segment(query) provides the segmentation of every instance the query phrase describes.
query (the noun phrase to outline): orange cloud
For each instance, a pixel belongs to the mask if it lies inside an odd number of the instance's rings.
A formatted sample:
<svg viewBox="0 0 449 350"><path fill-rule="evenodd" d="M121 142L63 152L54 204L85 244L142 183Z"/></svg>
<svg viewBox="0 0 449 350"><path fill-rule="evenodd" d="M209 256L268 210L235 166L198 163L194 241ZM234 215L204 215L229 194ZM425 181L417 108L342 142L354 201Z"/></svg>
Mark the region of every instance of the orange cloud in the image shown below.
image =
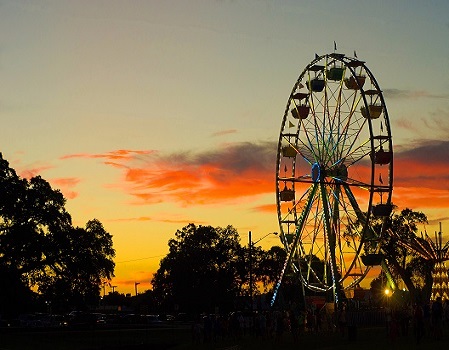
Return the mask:
<svg viewBox="0 0 449 350"><path fill-rule="evenodd" d="M185 205L194 204L211 204L236 201L265 193L273 192L274 186L274 175L276 152L276 147L274 143L238 143L224 146L220 149L196 154L187 153L171 155L161 155L155 151L134 151L122 150L97 154L75 154L62 157L62 159L79 158L96 158L103 159L105 164L121 169L123 173L123 182L115 186L124 190L136 199L133 204L147 204L172 201Z"/></svg>
<svg viewBox="0 0 449 350"><path fill-rule="evenodd" d="M152 221L152 219L153 218L144 216L145 217L139 217L125 218L111 219L108 221L121 222L127 222L136 221L140 222L147 221Z"/></svg>
<svg viewBox="0 0 449 350"><path fill-rule="evenodd" d="M30 167L32 168L23 169L18 171L18 175L21 177L29 180L30 179L33 177L40 175L43 172L50 169L55 168L51 165L39 165L41 166Z"/></svg>
<svg viewBox="0 0 449 350"><path fill-rule="evenodd" d="M277 208L276 204L266 204L268 205L264 205L258 206L253 208L253 210L259 212L272 214L277 212Z"/></svg>
<svg viewBox="0 0 449 350"><path fill-rule="evenodd" d="M449 190L441 190L429 189L417 187L395 187L393 194L393 200L394 204L401 208L409 207L417 210L421 208L449 208Z"/></svg>
<svg viewBox="0 0 449 350"><path fill-rule="evenodd" d="M429 141L418 144L412 149L406 150L395 154L394 168L394 176L395 186L410 188L421 188L421 193L423 189L436 189L444 191L448 191L449 187L449 166L448 162L449 146L449 141Z"/></svg>
<svg viewBox="0 0 449 350"><path fill-rule="evenodd" d="M73 199L77 197L78 193L72 190L80 181L79 179L75 178L57 178L53 179L46 180L54 187L60 189L64 196L69 199ZM28 180L32 178L40 175L47 170L55 168L53 167L55 166L48 164L44 165L34 166L28 168L19 170L18 172L19 176Z"/></svg>
<svg viewBox="0 0 449 350"><path fill-rule="evenodd" d="M70 199L74 199L78 196L78 192L73 191L72 188L73 188L80 182L79 178L70 177L72 178L60 178L52 179L51 182L59 188L66 198Z"/></svg>
<svg viewBox="0 0 449 350"><path fill-rule="evenodd" d="M121 189L134 198L132 204L138 205L165 202L175 202L187 205L234 203L268 193L273 194L275 186L275 169L276 147L275 143L246 143L225 144L214 150L196 153L189 152L163 155L156 151L139 151L121 150L97 154L87 154L69 155L61 158L66 159L79 157L103 159L105 164L116 168L122 172L122 181L110 186ZM436 207L440 208L449 207L449 176L448 167L449 141L420 141L408 147L397 147L394 157L394 183L393 202L401 207ZM254 208L259 211L274 212L274 205L269 205ZM363 166L359 166L358 171L363 171Z"/></svg>

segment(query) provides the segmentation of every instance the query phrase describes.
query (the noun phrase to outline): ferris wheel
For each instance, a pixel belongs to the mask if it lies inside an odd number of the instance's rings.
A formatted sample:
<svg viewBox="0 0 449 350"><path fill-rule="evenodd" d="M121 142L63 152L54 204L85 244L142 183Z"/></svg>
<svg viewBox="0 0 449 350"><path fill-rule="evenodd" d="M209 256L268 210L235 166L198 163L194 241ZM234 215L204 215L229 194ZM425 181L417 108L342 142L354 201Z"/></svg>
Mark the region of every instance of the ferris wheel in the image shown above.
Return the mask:
<svg viewBox="0 0 449 350"><path fill-rule="evenodd" d="M337 303L341 292L358 284L366 275L371 266L380 264L377 259L383 233L373 230L373 223L381 223L391 212L391 200L393 184L393 159L392 138L387 110L381 90L375 78L364 62L355 57L348 57L343 54L332 53L316 57L304 69L294 85L287 104L282 121L277 150L276 184L277 210L281 240L287 253L287 258L278 285L288 265L306 288L320 292L333 291Z"/></svg>

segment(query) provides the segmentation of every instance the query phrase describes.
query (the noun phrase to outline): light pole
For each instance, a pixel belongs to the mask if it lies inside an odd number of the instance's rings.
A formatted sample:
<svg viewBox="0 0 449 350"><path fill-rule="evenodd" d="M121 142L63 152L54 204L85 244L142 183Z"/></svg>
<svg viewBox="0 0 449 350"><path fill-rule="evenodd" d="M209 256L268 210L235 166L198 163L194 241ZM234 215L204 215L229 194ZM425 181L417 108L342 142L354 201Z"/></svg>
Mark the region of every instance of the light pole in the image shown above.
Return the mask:
<svg viewBox="0 0 449 350"><path fill-rule="evenodd" d="M253 284L252 263L252 250L253 246L271 234L278 235L278 233L276 232L272 232L268 233L259 239L255 242L252 241L252 234L250 230L248 235L249 239L249 287L250 301L250 305L251 315L253 312Z"/></svg>
<svg viewBox="0 0 449 350"><path fill-rule="evenodd" d="M107 282L103 282L102 284L103 292L103 299L105 296L105 291Z"/></svg>
<svg viewBox="0 0 449 350"><path fill-rule="evenodd" d="M138 293L138 289L137 286L141 283L139 282L135 282L135 294L137 297Z"/></svg>

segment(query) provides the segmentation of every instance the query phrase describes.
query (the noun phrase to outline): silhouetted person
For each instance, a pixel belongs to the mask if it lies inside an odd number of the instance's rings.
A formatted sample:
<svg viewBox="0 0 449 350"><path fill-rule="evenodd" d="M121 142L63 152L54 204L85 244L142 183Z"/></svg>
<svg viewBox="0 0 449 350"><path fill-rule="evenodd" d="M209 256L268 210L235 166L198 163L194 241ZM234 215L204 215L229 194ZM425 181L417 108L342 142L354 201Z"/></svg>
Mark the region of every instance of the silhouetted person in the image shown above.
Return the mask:
<svg viewBox="0 0 449 350"><path fill-rule="evenodd" d="M201 329L200 316L196 317L193 324L192 325L192 340L194 344L200 344L201 342Z"/></svg>
<svg viewBox="0 0 449 350"><path fill-rule="evenodd" d="M342 336L344 337L346 333L347 321L346 307L343 305L339 313L338 322L339 329Z"/></svg>
<svg viewBox="0 0 449 350"><path fill-rule="evenodd" d="M437 299L433 302L431 310L432 314L431 313L432 324L433 334L437 340L441 339L442 335L442 325L443 307L441 297L437 297Z"/></svg>
<svg viewBox="0 0 449 350"><path fill-rule="evenodd" d="M425 303L423 307L424 317L424 333L425 335L429 335L431 332L431 310L430 305L429 303Z"/></svg>
<svg viewBox="0 0 449 350"><path fill-rule="evenodd" d="M290 314L290 328L293 338L293 342L296 343L298 342L299 332L299 323L298 316L292 311Z"/></svg>
<svg viewBox="0 0 449 350"><path fill-rule="evenodd" d="M413 318L414 322L414 328L415 336L417 344L419 344L424 334L424 311L421 305L420 304L416 304L414 310Z"/></svg>
<svg viewBox="0 0 449 350"><path fill-rule="evenodd" d="M275 334L275 343L280 343L284 332L285 328L284 316L282 312L279 312L277 316L276 315Z"/></svg>

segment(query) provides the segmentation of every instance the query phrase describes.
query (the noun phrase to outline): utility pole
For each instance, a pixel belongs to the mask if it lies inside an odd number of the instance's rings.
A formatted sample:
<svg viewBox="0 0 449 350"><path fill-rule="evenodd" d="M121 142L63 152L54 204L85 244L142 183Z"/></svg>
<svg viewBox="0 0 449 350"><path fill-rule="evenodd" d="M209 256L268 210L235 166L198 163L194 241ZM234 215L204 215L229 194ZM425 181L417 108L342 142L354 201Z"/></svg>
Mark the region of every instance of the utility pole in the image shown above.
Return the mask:
<svg viewBox="0 0 449 350"><path fill-rule="evenodd" d="M278 233L276 232L272 232L268 233L259 239L255 242L252 241L252 233L250 230L248 235L249 241L249 288L250 300L251 304L250 306L251 314L253 311L253 260L253 246L258 243L265 238L270 235L278 235Z"/></svg>
<svg viewBox="0 0 449 350"><path fill-rule="evenodd" d="M250 230L249 232L249 287L250 301L250 305L251 315L253 312L253 292L252 273L252 235Z"/></svg>

